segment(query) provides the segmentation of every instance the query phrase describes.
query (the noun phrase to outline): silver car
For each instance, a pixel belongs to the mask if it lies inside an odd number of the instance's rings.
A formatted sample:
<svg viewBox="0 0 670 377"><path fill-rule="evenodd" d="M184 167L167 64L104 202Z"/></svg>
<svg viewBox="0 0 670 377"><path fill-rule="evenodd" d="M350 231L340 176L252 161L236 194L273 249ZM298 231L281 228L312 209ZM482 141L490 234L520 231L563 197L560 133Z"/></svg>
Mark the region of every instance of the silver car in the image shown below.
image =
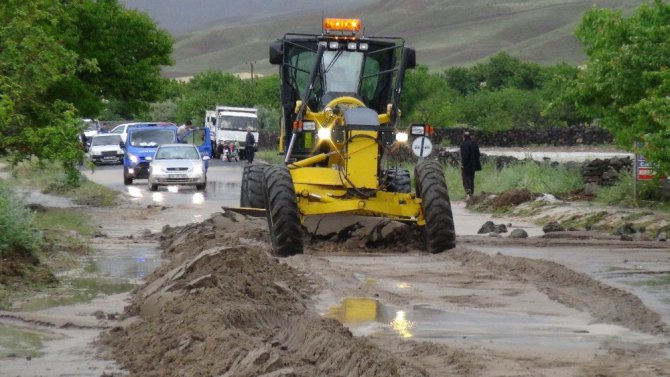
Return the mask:
<svg viewBox="0 0 670 377"><path fill-rule="evenodd" d="M194 145L188 144L165 144L158 147L150 163L148 181L149 190L156 191L158 186L179 185L194 185L198 191L202 191L206 189L207 179L207 160L209 160L209 156L201 156L198 150Z"/></svg>

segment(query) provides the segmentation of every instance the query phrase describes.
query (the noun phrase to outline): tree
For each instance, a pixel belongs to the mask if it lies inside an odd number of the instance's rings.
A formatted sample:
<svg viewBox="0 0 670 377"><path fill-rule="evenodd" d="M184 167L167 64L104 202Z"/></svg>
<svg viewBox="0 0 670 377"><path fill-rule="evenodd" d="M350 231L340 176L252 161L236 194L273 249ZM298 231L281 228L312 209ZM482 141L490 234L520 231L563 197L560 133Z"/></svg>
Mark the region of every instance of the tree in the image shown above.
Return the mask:
<svg viewBox="0 0 670 377"><path fill-rule="evenodd" d="M622 17L621 11L594 7L584 15L577 30L577 36L584 45L588 57L588 61L578 78L570 94L579 110L588 115L600 118L603 125L611 131L620 146L629 150L634 149L634 142L642 142L641 153L663 173L670 172L670 55L670 4L657 0L651 5L643 4L628 18Z"/></svg>
<svg viewBox="0 0 670 377"><path fill-rule="evenodd" d="M75 117L83 115L96 116L104 100L122 101L134 111L146 106L159 92L163 81L158 73L161 64L170 64L171 38L144 14L124 9L116 0L79 0L67 1L45 0L24 1L20 0L5 0L0 8L0 140L0 152L11 153L15 162L33 154L41 159L61 160L66 169L71 184L78 184L80 174L76 168L83 156L78 140L81 125Z"/></svg>

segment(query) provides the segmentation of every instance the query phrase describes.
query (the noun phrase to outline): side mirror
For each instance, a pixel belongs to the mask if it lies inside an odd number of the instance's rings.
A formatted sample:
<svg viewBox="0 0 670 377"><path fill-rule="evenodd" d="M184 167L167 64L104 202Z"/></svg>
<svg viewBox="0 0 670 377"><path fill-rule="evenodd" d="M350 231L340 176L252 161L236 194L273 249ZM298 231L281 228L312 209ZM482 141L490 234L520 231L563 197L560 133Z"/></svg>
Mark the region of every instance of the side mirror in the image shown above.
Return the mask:
<svg viewBox="0 0 670 377"><path fill-rule="evenodd" d="M283 46L282 41L275 41L270 45L269 50L269 60L271 64L276 65L281 64L283 61Z"/></svg>
<svg viewBox="0 0 670 377"><path fill-rule="evenodd" d="M206 161L210 159L210 157L208 156L203 156L202 159L204 161Z"/></svg>
<svg viewBox="0 0 670 377"><path fill-rule="evenodd" d="M147 161L152 161L153 159L153 157L149 156L148 156L144 159Z"/></svg>
<svg viewBox="0 0 670 377"><path fill-rule="evenodd" d="M407 54L406 67L406 69L414 69L416 66L416 51L415 49L406 47L404 53Z"/></svg>
<svg viewBox="0 0 670 377"><path fill-rule="evenodd" d="M125 143L122 141L119 142L119 146L121 149L125 149Z"/></svg>

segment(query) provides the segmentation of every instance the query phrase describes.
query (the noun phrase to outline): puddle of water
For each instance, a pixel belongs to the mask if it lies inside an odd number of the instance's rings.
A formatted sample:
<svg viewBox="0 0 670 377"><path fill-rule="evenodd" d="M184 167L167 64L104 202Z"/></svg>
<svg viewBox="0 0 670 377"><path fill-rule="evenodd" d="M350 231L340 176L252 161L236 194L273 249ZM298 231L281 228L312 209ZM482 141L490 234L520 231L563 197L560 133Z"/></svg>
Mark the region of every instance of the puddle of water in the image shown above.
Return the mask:
<svg viewBox="0 0 670 377"><path fill-rule="evenodd" d="M37 311L49 308L89 302L95 298L101 296L127 292L134 288L135 284L120 280L95 277L88 277L84 278L67 278L63 280L61 285L45 294L33 297L19 304L14 306L13 310L24 311Z"/></svg>
<svg viewBox="0 0 670 377"><path fill-rule="evenodd" d="M65 275L59 277L61 284L57 287L44 294L33 297L14 306L13 310L28 311L37 311L62 306L86 303L98 297L128 292L138 284L161 263L158 250L150 245L101 245L91 257L82 270L72 271Z"/></svg>
<svg viewBox="0 0 670 377"><path fill-rule="evenodd" d="M161 262L159 250L155 246L147 244L132 244L128 245L99 245L96 253L91 256L91 261L90 265L93 271L105 276L125 279L130 282L137 283L141 281L149 274L160 265Z"/></svg>
<svg viewBox="0 0 670 377"><path fill-rule="evenodd" d="M347 297L339 304L330 306L324 316L335 319L347 326L356 336L363 336L382 331L392 331L400 338L410 338L420 341L461 341L465 339L475 342L505 344L524 347L547 347L555 349L595 348L603 339L619 337L623 335L635 337L639 340L653 342L652 337L641 334L633 334L628 330L617 326L601 324L589 324L587 317L583 321L557 316L533 315L522 313L504 313L474 309L462 310L445 310L423 305L411 305L405 308L396 308L371 298Z"/></svg>
<svg viewBox="0 0 670 377"><path fill-rule="evenodd" d="M8 326L0 324L0 359L13 358L35 358L43 355L42 350L44 346L44 342L59 337L58 335L52 335L41 333L37 331Z"/></svg>

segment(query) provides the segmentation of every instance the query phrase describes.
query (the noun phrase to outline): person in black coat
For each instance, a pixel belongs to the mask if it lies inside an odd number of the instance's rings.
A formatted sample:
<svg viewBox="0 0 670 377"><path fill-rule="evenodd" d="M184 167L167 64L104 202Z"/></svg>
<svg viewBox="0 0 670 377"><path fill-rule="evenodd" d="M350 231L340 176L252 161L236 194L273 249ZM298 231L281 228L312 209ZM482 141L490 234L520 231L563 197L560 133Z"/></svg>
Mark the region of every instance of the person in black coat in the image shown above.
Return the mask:
<svg viewBox="0 0 670 377"><path fill-rule="evenodd" d="M461 163L461 168L463 185L466 195L466 199L469 199L474 193L474 188L475 172L481 170L480 151L478 145L471 137L470 132L466 131L463 134L463 141L460 147Z"/></svg>
<svg viewBox="0 0 670 377"><path fill-rule="evenodd" d="M252 163L254 158L254 152L255 154L254 148L256 141L254 136L251 131L251 128L247 128L247 131L245 143L245 152L248 163Z"/></svg>

